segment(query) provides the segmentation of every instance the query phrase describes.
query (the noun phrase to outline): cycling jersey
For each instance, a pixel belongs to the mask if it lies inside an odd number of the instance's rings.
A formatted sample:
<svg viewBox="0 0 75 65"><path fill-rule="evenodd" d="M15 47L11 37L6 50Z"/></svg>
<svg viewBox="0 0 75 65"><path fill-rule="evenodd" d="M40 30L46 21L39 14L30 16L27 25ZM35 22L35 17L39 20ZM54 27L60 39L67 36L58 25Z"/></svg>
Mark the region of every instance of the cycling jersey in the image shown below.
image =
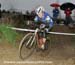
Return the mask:
<svg viewBox="0 0 75 65"><path fill-rule="evenodd" d="M50 28L53 27L53 21L48 13L44 12L43 11L44 15L41 19L39 16L36 16L34 20L36 22L37 22L41 21L45 23L46 21L48 23Z"/></svg>

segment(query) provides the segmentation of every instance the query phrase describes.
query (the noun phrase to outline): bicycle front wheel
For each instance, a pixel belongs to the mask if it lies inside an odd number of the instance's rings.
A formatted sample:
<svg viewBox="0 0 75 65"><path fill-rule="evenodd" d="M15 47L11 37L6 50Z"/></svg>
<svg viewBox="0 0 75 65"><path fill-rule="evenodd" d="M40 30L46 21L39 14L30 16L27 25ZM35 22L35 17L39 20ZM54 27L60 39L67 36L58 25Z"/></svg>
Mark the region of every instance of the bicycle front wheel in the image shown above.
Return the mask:
<svg viewBox="0 0 75 65"><path fill-rule="evenodd" d="M21 59L23 59L24 60L27 59L28 57L30 57L35 49L34 48L35 48L35 44L37 44L35 43L35 38L33 33L29 33L23 37L23 39L21 41L19 46L19 55ZM35 43L35 44L34 44Z"/></svg>

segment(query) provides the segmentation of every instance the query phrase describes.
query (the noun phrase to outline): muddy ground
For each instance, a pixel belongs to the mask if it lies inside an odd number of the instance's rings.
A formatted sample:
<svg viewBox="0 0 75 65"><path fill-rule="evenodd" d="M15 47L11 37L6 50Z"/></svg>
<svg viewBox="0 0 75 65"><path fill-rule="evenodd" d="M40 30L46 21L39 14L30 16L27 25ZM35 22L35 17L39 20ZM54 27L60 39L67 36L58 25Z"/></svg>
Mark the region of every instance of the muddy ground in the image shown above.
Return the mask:
<svg viewBox="0 0 75 65"><path fill-rule="evenodd" d="M21 64L26 65L35 65L34 63L32 64L24 63L22 62L29 61L36 61L34 62L43 61L48 61L51 63L36 63L36 65L38 65L38 64L41 65L75 65L75 36L68 36L58 35L54 35L50 34L49 36L51 41L50 44L49 50L44 52L40 51L38 52L34 51L34 52L28 59L24 60L24 61L20 59L18 53L18 49L19 43L21 39L23 36L23 35L20 31L19 35L20 34L20 36L18 36L16 40L16 44L14 45L7 42L5 40L0 42L0 65L23 65ZM52 31L65 32L75 32L75 29L69 29L68 27L64 26L55 26ZM6 61L11 61L16 63L6 63ZM17 63L20 62L22 63Z"/></svg>

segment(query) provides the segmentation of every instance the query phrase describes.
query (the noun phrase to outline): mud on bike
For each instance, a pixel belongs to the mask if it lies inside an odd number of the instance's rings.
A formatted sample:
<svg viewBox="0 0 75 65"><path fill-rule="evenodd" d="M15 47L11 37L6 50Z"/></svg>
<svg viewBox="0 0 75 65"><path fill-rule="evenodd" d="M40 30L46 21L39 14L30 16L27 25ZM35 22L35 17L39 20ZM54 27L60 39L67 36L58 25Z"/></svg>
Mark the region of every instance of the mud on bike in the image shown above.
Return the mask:
<svg viewBox="0 0 75 65"><path fill-rule="evenodd" d="M19 55L22 60L24 60L31 56L35 49L36 50L38 48L39 38L39 33L46 34L45 32L46 26L45 25L41 26L41 24L38 29L37 27L34 33L33 32L31 33L26 34L21 41L19 47ZM45 49L48 49L49 45L49 40L46 40L45 47ZM44 40L40 40L42 41ZM42 42L42 43L43 43L44 42Z"/></svg>

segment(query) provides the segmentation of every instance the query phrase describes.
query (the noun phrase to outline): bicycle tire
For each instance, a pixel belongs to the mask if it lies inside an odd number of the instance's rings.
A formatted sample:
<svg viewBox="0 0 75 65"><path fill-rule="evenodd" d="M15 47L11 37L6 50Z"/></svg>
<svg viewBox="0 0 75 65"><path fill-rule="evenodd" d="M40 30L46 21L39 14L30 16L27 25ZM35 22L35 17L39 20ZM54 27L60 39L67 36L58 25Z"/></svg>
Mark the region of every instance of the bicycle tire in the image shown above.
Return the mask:
<svg viewBox="0 0 75 65"><path fill-rule="evenodd" d="M30 57L34 51L35 49L35 45L36 45L35 41L35 38L33 33L28 33L28 34L24 36L20 43L19 48L19 57L23 60L24 60ZM33 41L29 43L35 43L35 44L33 44L34 45L30 48L26 47L26 41L28 42L30 37L33 36L33 39L30 41ZM22 53L22 51L23 45L24 47L24 49ZM21 54L25 53L24 54L24 55ZM28 41L27 39L28 37ZM24 46L24 45L25 45L25 46Z"/></svg>

